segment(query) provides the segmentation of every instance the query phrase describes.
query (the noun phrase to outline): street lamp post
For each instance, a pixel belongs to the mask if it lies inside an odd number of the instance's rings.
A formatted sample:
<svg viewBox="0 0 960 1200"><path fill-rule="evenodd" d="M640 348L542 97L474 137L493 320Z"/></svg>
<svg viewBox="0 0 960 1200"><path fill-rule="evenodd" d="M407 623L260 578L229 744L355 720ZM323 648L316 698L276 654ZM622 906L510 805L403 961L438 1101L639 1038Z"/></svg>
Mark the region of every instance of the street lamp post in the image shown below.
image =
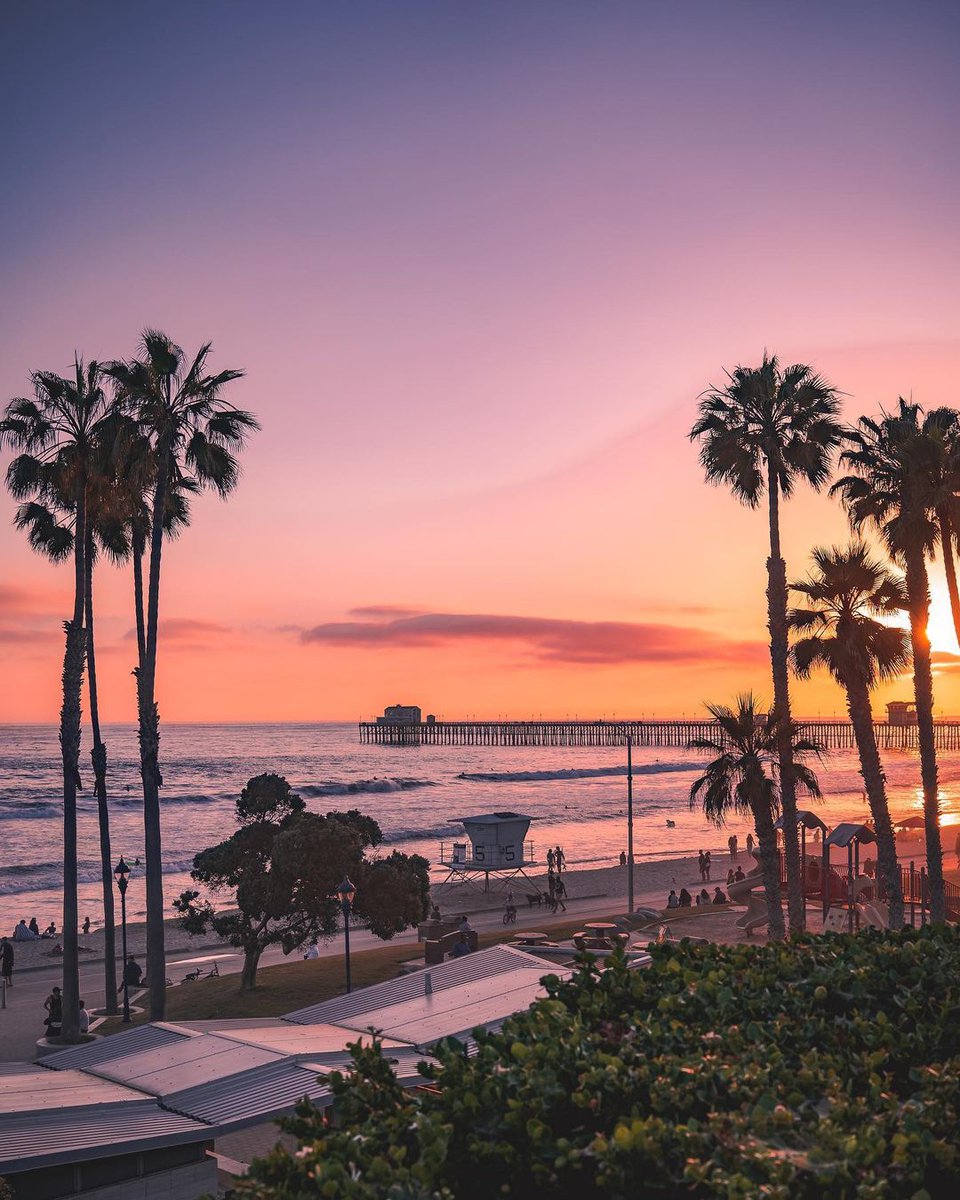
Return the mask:
<svg viewBox="0 0 960 1200"><path fill-rule="evenodd" d="M337 890L341 903L341 909L343 916L343 920L345 944L345 960L346 992L351 993L351 973L350 956L349 925L352 903L356 893L356 889L347 876L345 875Z"/></svg>
<svg viewBox="0 0 960 1200"><path fill-rule="evenodd" d="M114 870L121 899L122 953L123 972L122 976L123 986L123 1023L130 1023L129 986L127 971L127 941L126 908L125 898L126 894L130 869L121 855L120 859Z"/></svg>
<svg viewBox="0 0 960 1200"><path fill-rule="evenodd" d="M627 736L627 779L628 823L627 834L628 844L627 855L628 883L628 912L632 915L634 911L634 837L633 814L633 780L632 757L633 739L631 734Z"/></svg>

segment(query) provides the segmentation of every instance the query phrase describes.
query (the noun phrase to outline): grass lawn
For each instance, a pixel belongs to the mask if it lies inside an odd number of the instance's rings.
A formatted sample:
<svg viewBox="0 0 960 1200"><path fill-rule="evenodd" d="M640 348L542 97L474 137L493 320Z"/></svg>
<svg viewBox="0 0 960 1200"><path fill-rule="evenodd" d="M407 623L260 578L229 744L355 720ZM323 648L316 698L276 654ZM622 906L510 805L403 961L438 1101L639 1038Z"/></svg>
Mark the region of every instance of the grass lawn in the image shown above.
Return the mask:
<svg viewBox="0 0 960 1200"><path fill-rule="evenodd" d="M239 992L239 973L179 985L167 991L167 1020L176 1021L276 1016L342 994L345 990L343 958L337 954L309 961L297 959L292 962L260 969L257 974L257 984L253 992ZM394 978L403 963L423 959L423 945L415 943L386 944L381 947L351 953L352 984L355 989ZM580 918L537 922L538 927L556 939L568 936L580 928L584 920ZM510 930L484 932L479 935L480 949L512 940L516 935L512 926ZM108 1034L120 1031L124 1027L118 1019L110 1019L97 1029L98 1033ZM148 1019L147 1014L135 1014L133 1023L142 1023ZM545 974L551 969L545 963Z"/></svg>

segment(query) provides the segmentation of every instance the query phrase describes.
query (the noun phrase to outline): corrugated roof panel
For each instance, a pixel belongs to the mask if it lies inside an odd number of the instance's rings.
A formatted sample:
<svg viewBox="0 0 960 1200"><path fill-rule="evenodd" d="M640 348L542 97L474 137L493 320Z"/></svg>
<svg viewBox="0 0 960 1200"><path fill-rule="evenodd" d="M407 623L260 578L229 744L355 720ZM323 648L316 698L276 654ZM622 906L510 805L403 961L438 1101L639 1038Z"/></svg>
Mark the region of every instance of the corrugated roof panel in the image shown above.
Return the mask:
<svg viewBox="0 0 960 1200"><path fill-rule="evenodd" d="M352 1060L347 1052L325 1055L323 1061L297 1062L287 1060L257 1068L239 1075L186 1090L164 1097L164 1105L180 1113L224 1130L262 1122L291 1111L304 1096L321 1105L332 1096L329 1086L318 1078L335 1070L347 1072L352 1068ZM385 1055L400 1079L412 1084L420 1079L416 1066L425 1056L408 1048L387 1051Z"/></svg>
<svg viewBox="0 0 960 1200"><path fill-rule="evenodd" d="M90 1043L75 1046L48 1056L41 1060L43 1067L57 1070L70 1069L86 1069L102 1062L113 1061L121 1057L138 1053L187 1039L190 1035L172 1026L152 1023L133 1028Z"/></svg>
<svg viewBox="0 0 960 1200"><path fill-rule="evenodd" d="M136 1091L77 1070L63 1071L52 1073L34 1065L25 1070L0 1075L0 1120L5 1116L14 1117L25 1112L36 1112L41 1120L48 1111L127 1103L151 1103L149 1099Z"/></svg>
<svg viewBox="0 0 960 1200"><path fill-rule="evenodd" d="M149 1104L119 1104L78 1110L54 1109L40 1113L34 1112L21 1116L0 1118L0 1175L15 1175L17 1171L33 1169L59 1162L72 1162L148 1148L157 1143L168 1145L207 1140L213 1136L211 1130L199 1122Z"/></svg>
<svg viewBox="0 0 960 1200"><path fill-rule="evenodd" d="M286 1014L287 1020L301 1024L311 1024L325 1022L340 1023L371 1011L386 1008L423 995L425 988L425 974L429 971L431 989L435 992L524 967L544 975L551 972L546 964L508 946L495 946L435 966L387 981Z"/></svg>
<svg viewBox="0 0 960 1200"><path fill-rule="evenodd" d="M160 1097L243 1072L280 1059L280 1054L212 1034L203 1034L174 1043L98 1064L90 1070L101 1076Z"/></svg>
<svg viewBox="0 0 960 1200"><path fill-rule="evenodd" d="M329 1086L318 1081L318 1073L291 1060L283 1060L257 1069L168 1095L164 1099L164 1105L182 1114L221 1128L233 1127L270 1119L292 1109L305 1095L316 1101L329 1096Z"/></svg>

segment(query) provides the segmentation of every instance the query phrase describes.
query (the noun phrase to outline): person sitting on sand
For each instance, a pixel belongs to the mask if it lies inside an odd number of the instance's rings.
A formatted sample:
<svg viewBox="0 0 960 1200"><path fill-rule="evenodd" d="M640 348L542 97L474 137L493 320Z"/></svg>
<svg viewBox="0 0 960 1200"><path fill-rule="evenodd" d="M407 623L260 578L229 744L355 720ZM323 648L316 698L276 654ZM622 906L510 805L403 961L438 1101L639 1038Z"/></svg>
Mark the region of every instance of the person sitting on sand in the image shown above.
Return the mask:
<svg viewBox="0 0 960 1200"><path fill-rule="evenodd" d="M29 926L30 931L37 937L41 936L38 924L36 917L32 917L30 921Z"/></svg>
<svg viewBox="0 0 960 1200"><path fill-rule="evenodd" d="M679 907L692 907L692 897L688 890L685 887L681 889L679 896Z"/></svg>
<svg viewBox="0 0 960 1200"><path fill-rule="evenodd" d="M735 875L735 869L733 866L728 869L726 881L728 888L733 881L734 883Z"/></svg>
<svg viewBox="0 0 960 1200"><path fill-rule="evenodd" d="M701 890L698 896L698 903L705 904L710 904L710 896L706 888Z"/></svg>
<svg viewBox="0 0 960 1200"><path fill-rule="evenodd" d="M669 909L675 909L679 907L679 901L675 891L671 890L668 898L666 907Z"/></svg>
<svg viewBox="0 0 960 1200"><path fill-rule="evenodd" d="M26 923L25 919L21 918L14 931L13 936L13 941L30 941L39 939L39 935L33 933Z"/></svg>
<svg viewBox="0 0 960 1200"><path fill-rule="evenodd" d="M734 876L734 881L739 882L744 880L745 876L743 872L742 867L738 866Z"/></svg>
<svg viewBox="0 0 960 1200"><path fill-rule="evenodd" d="M716 886L712 902L715 905L725 904L728 902L728 898L719 886Z"/></svg>
<svg viewBox="0 0 960 1200"><path fill-rule="evenodd" d="M51 922L49 926L44 931L41 936L43 939L48 939L56 937L57 932L55 922Z"/></svg>

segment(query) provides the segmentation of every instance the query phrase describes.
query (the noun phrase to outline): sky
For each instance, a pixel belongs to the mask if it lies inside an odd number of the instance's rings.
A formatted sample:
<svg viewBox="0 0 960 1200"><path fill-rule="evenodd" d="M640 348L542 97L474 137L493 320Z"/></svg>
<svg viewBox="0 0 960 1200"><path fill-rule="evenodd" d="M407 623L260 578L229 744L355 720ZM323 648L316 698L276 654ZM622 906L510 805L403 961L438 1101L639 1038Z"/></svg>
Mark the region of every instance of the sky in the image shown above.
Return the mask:
<svg viewBox="0 0 960 1200"><path fill-rule="evenodd" d="M944 3L536 3L218 3L27 5L4 0L0 123L0 399L28 394L32 369L68 371L74 352L102 361L134 354L143 327L162 328L189 351L211 339L213 366L243 368L228 397L261 419L230 501L203 498L187 533L164 550L158 695L163 720L367 720L390 703L415 703L443 717L692 715L747 688L771 696L765 629L766 518L704 483L688 434L702 391L768 351L811 364L841 390L849 420L909 395L925 406L959 403L960 7ZM71 608L69 569L40 561L12 525L14 502L0 495L0 722L56 719L64 620ZM128 571L104 565L96 581L103 716L134 720L132 583ZM782 513L789 577L805 574L811 546L846 539L845 519L833 501L802 490ZM935 567L936 711L960 714L960 661ZM795 709L803 715L842 713L843 694L823 677L796 686ZM911 696L907 678L879 691L875 702Z"/></svg>

